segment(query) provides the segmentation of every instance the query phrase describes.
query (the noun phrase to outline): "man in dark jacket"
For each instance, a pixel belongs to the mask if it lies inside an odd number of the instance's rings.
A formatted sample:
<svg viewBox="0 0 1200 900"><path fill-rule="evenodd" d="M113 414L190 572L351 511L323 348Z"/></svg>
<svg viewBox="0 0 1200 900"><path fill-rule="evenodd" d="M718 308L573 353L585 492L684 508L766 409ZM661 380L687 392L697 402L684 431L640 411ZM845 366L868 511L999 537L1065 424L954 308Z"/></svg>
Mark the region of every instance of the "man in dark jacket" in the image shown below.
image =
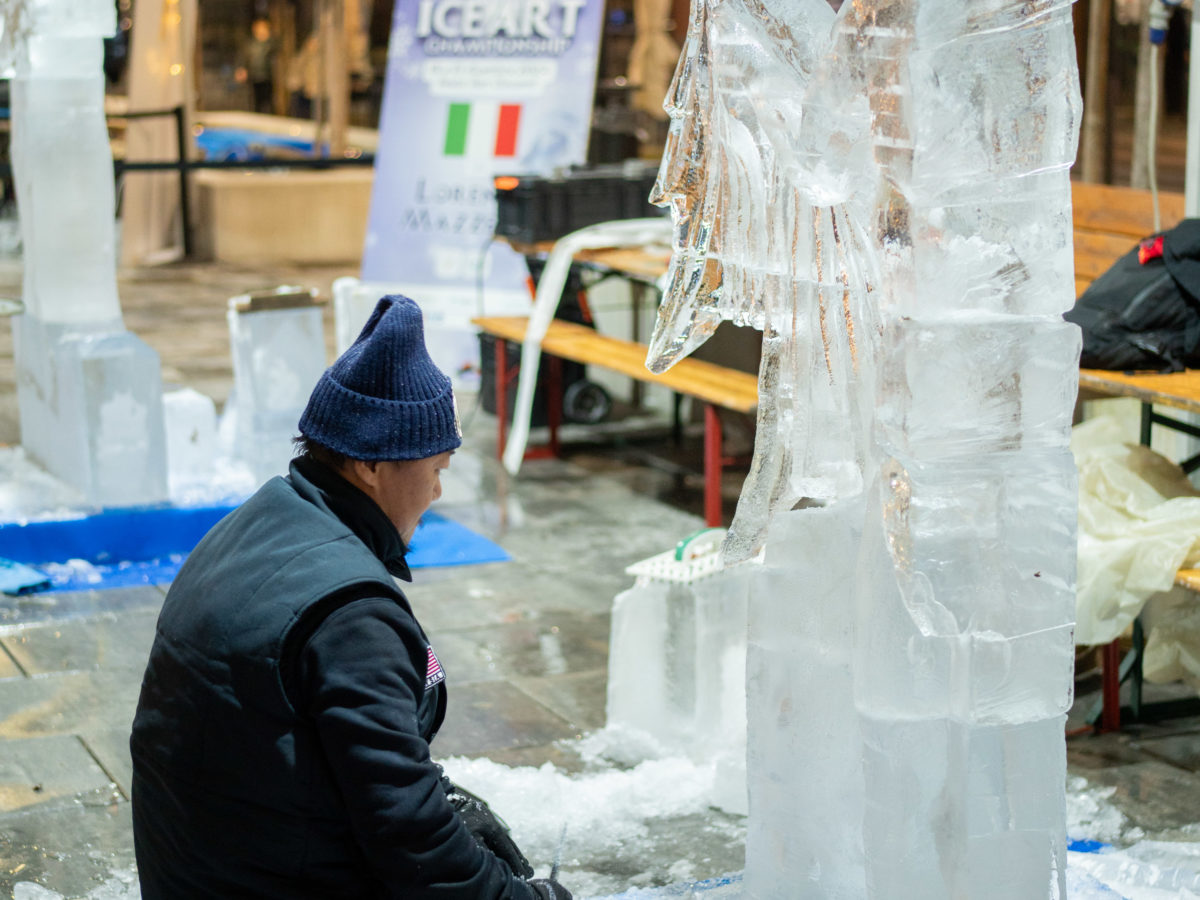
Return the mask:
<svg viewBox="0 0 1200 900"><path fill-rule="evenodd" d="M429 744L445 717L445 673L395 579L411 580L404 553L419 519L441 492L439 476L462 441L450 383L427 356L419 307L406 297L382 298L354 345L323 374L299 423L301 453L285 477L274 478L211 530L191 554L166 595L132 730L134 838L144 900L202 898L442 898L458 900L571 900L568 892L554 880L538 879L487 804L450 783L430 757Z"/></svg>

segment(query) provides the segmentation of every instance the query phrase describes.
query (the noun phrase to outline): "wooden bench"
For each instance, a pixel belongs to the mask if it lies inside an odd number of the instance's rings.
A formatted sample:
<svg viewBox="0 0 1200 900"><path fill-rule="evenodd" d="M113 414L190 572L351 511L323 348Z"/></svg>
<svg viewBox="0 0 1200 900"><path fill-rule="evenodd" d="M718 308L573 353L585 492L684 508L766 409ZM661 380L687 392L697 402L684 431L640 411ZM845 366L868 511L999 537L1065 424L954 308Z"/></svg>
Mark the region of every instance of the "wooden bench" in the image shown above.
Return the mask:
<svg viewBox="0 0 1200 900"><path fill-rule="evenodd" d="M705 403L704 429L704 510L706 523L711 526L722 525L721 479L723 470L733 460L723 455L721 425L717 407L744 413L752 413L758 404L757 379L753 374L690 358L682 359L664 373L656 375L645 367L647 345L601 334L584 326L555 319L551 322L541 345L548 362L548 423L550 434L549 452L557 456L562 392L560 360L568 360L615 371L643 383L660 385L680 395L692 397ZM517 376L517 368L507 365L507 343L512 342L520 345L524 340L528 323L527 317L482 317L471 320L482 332L495 338L495 389L498 426L498 455L503 456L506 440L508 391Z"/></svg>

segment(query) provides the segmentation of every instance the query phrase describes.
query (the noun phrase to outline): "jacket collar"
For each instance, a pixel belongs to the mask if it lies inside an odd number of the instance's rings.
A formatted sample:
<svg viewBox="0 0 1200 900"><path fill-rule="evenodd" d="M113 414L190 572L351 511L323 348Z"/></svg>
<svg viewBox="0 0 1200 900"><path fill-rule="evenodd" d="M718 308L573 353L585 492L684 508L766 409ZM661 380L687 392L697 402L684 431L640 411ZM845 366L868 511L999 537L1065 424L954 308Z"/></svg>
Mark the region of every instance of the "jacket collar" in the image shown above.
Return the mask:
<svg viewBox="0 0 1200 900"><path fill-rule="evenodd" d="M413 580L405 557L408 549L398 531L379 506L367 495L325 464L304 455L291 461L288 479L296 491L307 500L331 513L356 535L383 564L390 574L408 583Z"/></svg>

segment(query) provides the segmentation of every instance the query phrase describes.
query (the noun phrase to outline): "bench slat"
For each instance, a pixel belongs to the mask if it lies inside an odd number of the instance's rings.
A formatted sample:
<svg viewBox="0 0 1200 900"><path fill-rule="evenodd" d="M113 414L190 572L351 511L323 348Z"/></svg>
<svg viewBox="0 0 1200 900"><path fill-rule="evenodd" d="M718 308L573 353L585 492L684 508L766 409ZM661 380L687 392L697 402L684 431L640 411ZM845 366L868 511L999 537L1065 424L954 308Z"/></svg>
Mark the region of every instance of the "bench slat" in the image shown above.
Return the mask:
<svg viewBox="0 0 1200 900"><path fill-rule="evenodd" d="M1074 236L1075 240L1074 256L1076 278L1085 278L1092 281L1108 270L1115 261L1135 246L1137 239L1121 235L1103 234L1077 231Z"/></svg>
<svg viewBox="0 0 1200 900"><path fill-rule="evenodd" d="M645 368L647 345L603 335L582 325L553 320L542 343L542 351L559 357L612 370L646 383L663 385L669 389L727 409L745 413L753 411L758 403L756 375L687 357L659 376ZM528 317L480 317L471 322L486 333L519 343L524 341Z"/></svg>
<svg viewBox="0 0 1200 900"><path fill-rule="evenodd" d="M1074 227L1077 233L1089 231L1126 236L1132 239L1129 244L1154 232L1152 199L1149 191L1125 187L1075 182L1072 186ZM1184 202L1182 193L1159 191L1159 203L1162 228L1166 229L1178 223L1184 216Z"/></svg>
<svg viewBox="0 0 1200 900"><path fill-rule="evenodd" d="M1200 570L1194 569L1181 569L1176 573L1175 584L1195 592L1200 592Z"/></svg>

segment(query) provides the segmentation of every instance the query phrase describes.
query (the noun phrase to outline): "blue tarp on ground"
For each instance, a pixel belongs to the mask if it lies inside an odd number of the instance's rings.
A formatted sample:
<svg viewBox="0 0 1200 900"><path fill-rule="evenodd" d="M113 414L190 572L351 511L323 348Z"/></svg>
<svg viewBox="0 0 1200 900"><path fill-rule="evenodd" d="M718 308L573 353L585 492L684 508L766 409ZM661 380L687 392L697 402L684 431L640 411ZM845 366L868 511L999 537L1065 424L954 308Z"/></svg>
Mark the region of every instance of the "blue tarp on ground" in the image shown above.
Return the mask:
<svg viewBox="0 0 1200 900"><path fill-rule="evenodd" d="M99 514L70 519L0 524L0 559L33 565L50 576L49 590L64 591L167 583L173 579L182 561L204 534L235 507L227 505L200 507L159 507L105 511ZM412 568L476 564L508 560L510 556L494 542L434 512L427 512L413 539L408 559Z"/></svg>

